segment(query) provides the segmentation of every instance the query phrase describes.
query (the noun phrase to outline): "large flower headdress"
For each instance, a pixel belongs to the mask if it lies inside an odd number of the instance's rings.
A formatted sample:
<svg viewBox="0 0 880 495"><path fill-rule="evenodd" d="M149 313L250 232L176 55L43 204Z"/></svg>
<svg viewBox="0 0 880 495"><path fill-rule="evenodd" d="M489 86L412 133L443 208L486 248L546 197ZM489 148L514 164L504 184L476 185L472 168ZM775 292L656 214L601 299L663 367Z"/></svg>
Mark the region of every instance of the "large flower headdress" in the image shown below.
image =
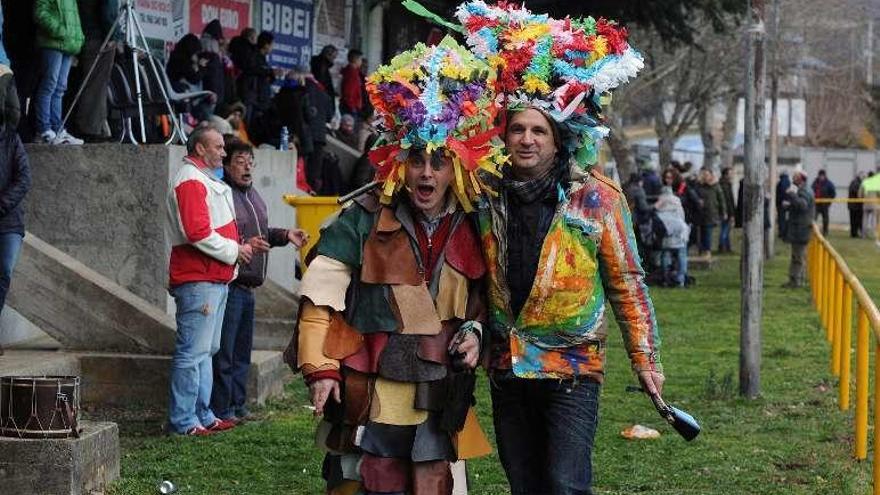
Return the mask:
<svg viewBox="0 0 880 495"><path fill-rule="evenodd" d="M382 182L382 201L387 204L403 184L406 160L410 150L443 151L452 159L455 176L453 191L465 210L471 212L473 199L487 189L480 179L477 170L481 169L500 176L499 168L507 161L503 143L498 136L500 129L492 125L501 107L497 101L495 89L495 71L484 61L479 59L448 36L437 45L429 47L419 43L412 49L393 58L390 64L381 66L367 78L366 86L371 102L380 118L381 138L369 153L370 160L378 168L376 179Z"/></svg>
<svg viewBox="0 0 880 495"><path fill-rule="evenodd" d="M632 78L644 67L643 57L628 44L627 30L603 18L554 19L546 15L534 14L524 7L505 2L490 6L482 0L463 2L454 13L460 25L452 24L429 12L413 0L405 0L404 5L412 11L463 33L471 50L498 71L497 90L505 96L507 109L536 107L557 122L563 135L563 146L580 167L587 167L597 162L598 142L608 134L608 130L602 123L600 96Z"/></svg>

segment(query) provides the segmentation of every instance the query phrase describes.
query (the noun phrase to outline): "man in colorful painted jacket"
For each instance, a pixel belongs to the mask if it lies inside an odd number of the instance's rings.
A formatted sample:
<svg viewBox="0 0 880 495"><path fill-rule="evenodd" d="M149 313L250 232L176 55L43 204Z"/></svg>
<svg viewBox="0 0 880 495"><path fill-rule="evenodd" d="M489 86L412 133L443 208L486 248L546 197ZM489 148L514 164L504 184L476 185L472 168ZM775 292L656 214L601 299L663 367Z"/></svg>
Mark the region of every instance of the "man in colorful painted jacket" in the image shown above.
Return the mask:
<svg viewBox="0 0 880 495"><path fill-rule="evenodd" d="M659 342L658 327L637 252L631 217L621 187L594 169L597 143L608 131L599 124L600 95L633 76L643 66L641 56L626 44L626 31L602 19L555 20L514 5L493 6L477 1L461 5L456 13L476 54L498 68L499 91L504 91L508 118L503 132L512 164L499 179L486 181L499 195L486 195L478 206L479 227L488 270L489 318L486 336L495 428L500 457L513 494L591 494L591 454L596 427L600 386L604 376L606 339L606 300L613 310L634 372L647 393L659 393L664 380L657 353Z"/></svg>
<svg viewBox="0 0 880 495"><path fill-rule="evenodd" d="M452 462L488 453L490 449L472 410L474 378L472 370L478 362L484 312L480 287L485 267L476 230L466 214L481 187L475 172L480 169L494 173L506 159L497 131L489 127L498 112L488 68L450 38L431 48L420 44L395 58L368 78L368 93L387 130L370 154L382 192L360 197L342 211L322 232L302 282L296 367L303 373L317 415L323 414L317 441L326 454L323 471L329 494L446 494L465 489L464 464Z"/></svg>

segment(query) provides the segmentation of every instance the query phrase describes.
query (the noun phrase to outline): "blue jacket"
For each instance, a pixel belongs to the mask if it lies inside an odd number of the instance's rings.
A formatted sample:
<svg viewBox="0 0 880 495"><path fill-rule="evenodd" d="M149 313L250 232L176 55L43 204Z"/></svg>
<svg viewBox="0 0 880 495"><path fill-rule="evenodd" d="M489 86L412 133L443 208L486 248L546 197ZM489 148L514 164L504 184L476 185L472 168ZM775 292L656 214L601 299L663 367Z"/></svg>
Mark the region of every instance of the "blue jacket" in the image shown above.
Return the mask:
<svg viewBox="0 0 880 495"><path fill-rule="evenodd" d="M0 233L17 233L24 235L24 224L21 206L23 200L32 185L27 153L15 129L0 129Z"/></svg>

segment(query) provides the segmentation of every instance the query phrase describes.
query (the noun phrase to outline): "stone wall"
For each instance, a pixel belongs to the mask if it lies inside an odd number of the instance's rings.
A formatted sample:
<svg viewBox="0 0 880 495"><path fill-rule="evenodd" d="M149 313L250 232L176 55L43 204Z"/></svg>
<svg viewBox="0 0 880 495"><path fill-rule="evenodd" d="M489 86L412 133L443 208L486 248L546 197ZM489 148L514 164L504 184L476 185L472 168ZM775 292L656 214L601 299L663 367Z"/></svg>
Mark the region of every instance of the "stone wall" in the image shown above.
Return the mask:
<svg viewBox="0 0 880 495"><path fill-rule="evenodd" d="M26 228L40 238L149 302L169 312L174 311L166 290L168 261L170 246L165 237L166 199L171 172L179 166L185 151L181 146L100 144L80 146L27 145L33 177L33 187L25 202ZM294 224L294 210L281 201L281 194L295 192L295 152L256 150L255 184L266 201L271 226L289 227ZM294 269L295 249L288 247L274 249L270 257L268 277L288 290L295 291Z"/></svg>

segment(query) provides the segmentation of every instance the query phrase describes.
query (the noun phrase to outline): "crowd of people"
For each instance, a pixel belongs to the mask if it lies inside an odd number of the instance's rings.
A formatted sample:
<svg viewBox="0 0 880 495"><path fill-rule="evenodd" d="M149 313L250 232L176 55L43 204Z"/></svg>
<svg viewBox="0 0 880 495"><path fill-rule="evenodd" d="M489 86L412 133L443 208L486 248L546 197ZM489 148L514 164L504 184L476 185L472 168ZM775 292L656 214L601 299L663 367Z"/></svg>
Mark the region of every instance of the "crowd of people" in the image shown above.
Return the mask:
<svg viewBox="0 0 880 495"><path fill-rule="evenodd" d="M196 95L182 113L185 133L207 123L256 147L295 148L303 160L308 192L327 195L343 193L362 184L349 184L338 172L333 154L326 152L327 135L334 135L359 153L363 153L372 111L364 84L364 53L350 49L347 63L337 74L336 61L339 50L328 44L306 64L287 69L274 67L268 62L275 43L272 33L245 27L240 34L227 41L218 18L206 24L201 33L188 33L178 40L168 54L167 63L158 61L159 70L164 70L174 91ZM121 74L133 74L129 52L118 25L115 36L104 42L117 20L120 7L118 0L38 0L3 4L10 21L6 23L9 33L0 32L0 44L9 48L9 57L0 45L0 97L5 105L26 110L18 130L23 141L59 145L78 145L109 140L123 131L107 103L115 63L122 68ZM147 115L147 139L164 140L162 133L170 132L166 115ZM142 54L144 85L153 76ZM76 105L72 96L82 92Z"/></svg>
<svg viewBox="0 0 880 495"><path fill-rule="evenodd" d="M659 177L655 169L642 162L642 171L631 174L624 188L636 229L640 252L650 283L670 287L686 287L695 281L687 272L690 248L701 259L710 259L713 251L717 253L732 253L730 234L735 224L735 216L737 209L733 192L732 169L726 168L722 170L720 180L713 169L705 166L696 172L691 162L682 163L673 160Z"/></svg>

